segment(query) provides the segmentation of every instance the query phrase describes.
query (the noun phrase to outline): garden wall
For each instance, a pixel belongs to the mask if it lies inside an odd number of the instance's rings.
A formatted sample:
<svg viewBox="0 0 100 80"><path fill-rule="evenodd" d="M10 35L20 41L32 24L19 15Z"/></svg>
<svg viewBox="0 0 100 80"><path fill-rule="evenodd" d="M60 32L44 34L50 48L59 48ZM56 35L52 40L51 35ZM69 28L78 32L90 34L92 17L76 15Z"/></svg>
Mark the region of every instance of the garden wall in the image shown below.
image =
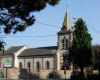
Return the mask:
<svg viewBox="0 0 100 80"><path fill-rule="evenodd" d="M11 68L7 68L7 79L29 79L27 78L35 79L39 79L37 78L44 79L52 78L55 79L53 78L57 79L57 78L61 79L65 79L65 75L64 72L65 74L64 70L39 70L39 71L36 69L29 69L31 70L27 69L19 69ZM72 71L70 70L66 70L66 78L69 79ZM6 69L4 69L4 78L6 78Z"/></svg>

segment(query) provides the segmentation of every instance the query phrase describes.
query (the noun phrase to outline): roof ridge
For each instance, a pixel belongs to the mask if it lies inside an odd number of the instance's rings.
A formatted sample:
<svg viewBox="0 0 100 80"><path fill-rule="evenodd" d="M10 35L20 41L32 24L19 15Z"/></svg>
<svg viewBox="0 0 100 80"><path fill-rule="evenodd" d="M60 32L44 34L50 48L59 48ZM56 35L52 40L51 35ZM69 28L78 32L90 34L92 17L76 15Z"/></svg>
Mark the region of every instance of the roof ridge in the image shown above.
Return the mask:
<svg viewBox="0 0 100 80"><path fill-rule="evenodd" d="M44 46L46 47L41 47L29 48L26 49L38 49L47 48L54 47L58 47L56 46Z"/></svg>

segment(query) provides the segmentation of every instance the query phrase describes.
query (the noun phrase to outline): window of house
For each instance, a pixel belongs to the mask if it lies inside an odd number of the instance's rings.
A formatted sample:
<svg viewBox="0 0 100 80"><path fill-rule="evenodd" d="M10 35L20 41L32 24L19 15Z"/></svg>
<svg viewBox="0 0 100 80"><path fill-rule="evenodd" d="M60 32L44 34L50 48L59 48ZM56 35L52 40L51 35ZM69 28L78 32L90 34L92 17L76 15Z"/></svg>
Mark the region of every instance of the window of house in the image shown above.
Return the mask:
<svg viewBox="0 0 100 80"><path fill-rule="evenodd" d="M47 60L47 65L46 66L48 70L49 68L49 62Z"/></svg>
<svg viewBox="0 0 100 80"><path fill-rule="evenodd" d="M19 66L19 68L22 68L22 63L20 61Z"/></svg>
<svg viewBox="0 0 100 80"><path fill-rule="evenodd" d="M87 71L92 71L93 69L93 68L89 66L88 68L87 66Z"/></svg>
<svg viewBox="0 0 100 80"><path fill-rule="evenodd" d="M89 71L89 67L87 67L87 71Z"/></svg>
<svg viewBox="0 0 100 80"><path fill-rule="evenodd" d="M39 62L37 62L37 69L39 69Z"/></svg>
<svg viewBox="0 0 100 80"><path fill-rule="evenodd" d="M28 62L27 67L30 68L30 62Z"/></svg>

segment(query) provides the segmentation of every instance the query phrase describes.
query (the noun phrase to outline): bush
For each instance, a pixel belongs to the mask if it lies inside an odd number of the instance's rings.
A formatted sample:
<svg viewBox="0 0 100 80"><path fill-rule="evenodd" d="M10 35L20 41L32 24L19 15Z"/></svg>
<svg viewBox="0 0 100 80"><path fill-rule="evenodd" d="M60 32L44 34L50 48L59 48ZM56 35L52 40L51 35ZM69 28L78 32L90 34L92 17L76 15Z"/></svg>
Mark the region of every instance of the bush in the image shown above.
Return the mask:
<svg viewBox="0 0 100 80"><path fill-rule="evenodd" d="M47 78L50 79L61 79L61 76L56 72L54 71L50 73L49 74Z"/></svg>
<svg viewBox="0 0 100 80"><path fill-rule="evenodd" d="M100 80L100 74L88 74L87 76L88 80Z"/></svg>

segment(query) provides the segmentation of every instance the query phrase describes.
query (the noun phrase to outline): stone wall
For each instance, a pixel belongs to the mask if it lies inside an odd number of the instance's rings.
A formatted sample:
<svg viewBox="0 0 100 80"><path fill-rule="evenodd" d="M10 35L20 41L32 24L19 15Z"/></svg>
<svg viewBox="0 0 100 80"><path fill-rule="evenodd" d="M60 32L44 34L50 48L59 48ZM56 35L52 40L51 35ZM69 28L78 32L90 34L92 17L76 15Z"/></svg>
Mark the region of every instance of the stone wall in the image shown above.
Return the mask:
<svg viewBox="0 0 100 80"><path fill-rule="evenodd" d="M39 75L40 79L48 79L50 75L51 74L53 73L53 75L55 75L53 78L65 79L65 74L64 74L64 70L57 70L57 71L56 70L41 70L38 72L38 70L37 69L30 69L30 70L29 69L15 69L15 68L9 68L7 69L7 79L28 79L29 78L29 74L31 79L33 79L33 78L38 78L38 75ZM66 78L70 78L70 75L72 71L71 70L66 70ZM6 78L6 69L4 69L4 78ZM57 76L55 74L57 74ZM54 74L54 73L56 73Z"/></svg>

